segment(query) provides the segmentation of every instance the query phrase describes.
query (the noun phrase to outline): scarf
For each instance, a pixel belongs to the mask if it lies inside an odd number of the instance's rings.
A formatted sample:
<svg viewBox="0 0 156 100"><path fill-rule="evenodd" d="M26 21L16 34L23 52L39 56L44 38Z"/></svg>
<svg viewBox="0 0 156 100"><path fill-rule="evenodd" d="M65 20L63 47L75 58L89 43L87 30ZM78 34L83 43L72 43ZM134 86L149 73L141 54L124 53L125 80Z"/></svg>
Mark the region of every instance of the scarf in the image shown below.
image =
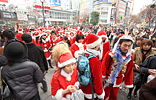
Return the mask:
<svg viewBox="0 0 156 100"><path fill-rule="evenodd" d="M115 57L117 61L118 62L116 66L114 65L116 67L114 71L113 69L113 71L110 77L111 77L111 80L113 84L115 83L116 79L116 78L122 69L122 65L124 64L131 59L131 54L126 57L126 59L123 59L123 54L122 56L121 50L119 46L119 44L116 49L114 55L115 53ZM126 54L125 53L125 55L126 55Z"/></svg>

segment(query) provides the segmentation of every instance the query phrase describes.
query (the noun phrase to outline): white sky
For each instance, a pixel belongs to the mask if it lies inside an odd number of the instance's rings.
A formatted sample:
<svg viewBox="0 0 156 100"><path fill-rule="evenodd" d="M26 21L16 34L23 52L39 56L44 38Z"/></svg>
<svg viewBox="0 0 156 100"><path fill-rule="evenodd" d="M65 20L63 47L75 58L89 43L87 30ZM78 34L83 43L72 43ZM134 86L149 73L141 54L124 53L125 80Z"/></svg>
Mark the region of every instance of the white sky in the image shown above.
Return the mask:
<svg viewBox="0 0 156 100"><path fill-rule="evenodd" d="M139 13L141 8L145 5L151 4L152 2L152 0L134 0L134 7L133 14L135 14Z"/></svg>

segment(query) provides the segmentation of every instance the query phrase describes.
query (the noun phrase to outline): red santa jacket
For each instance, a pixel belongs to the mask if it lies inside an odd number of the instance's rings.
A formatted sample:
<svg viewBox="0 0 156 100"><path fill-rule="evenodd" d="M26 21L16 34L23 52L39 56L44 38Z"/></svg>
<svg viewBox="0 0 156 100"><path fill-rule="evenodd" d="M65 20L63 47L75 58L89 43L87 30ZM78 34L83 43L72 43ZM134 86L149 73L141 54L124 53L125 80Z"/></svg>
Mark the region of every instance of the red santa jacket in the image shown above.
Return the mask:
<svg viewBox="0 0 156 100"><path fill-rule="evenodd" d="M74 37L70 37L70 43L71 45L75 42L72 41L74 41Z"/></svg>
<svg viewBox="0 0 156 100"><path fill-rule="evenodd" d="M126 87L128 88L132 88L133 86L133 64L134 66L133 61L133 56L131 56L130 62L129 60L126 64L127 68L125 74L122 73L122 71L120 71L116 78L116 80L113 86L114 87L119 87L123 81L123 76L124 78L124 82ZM111 83L110 79L111 81L110 76L113 74L111 73L113 70L117 70L115 69L116 67L114 65L114 61L112 60L110 64L110 66L109 68L110 57L112 57L115 55L111 52L113 51L108 51L110 52L107 52L103 60L102 65L102 74L104 79L105 77L107 84L107 85Z"/></svg>
<svg viewBox="0 0 156 100"><path fill-rule="evenodd" d="M102 81L102 72L99 71L102 70L101 65L101 63L98 58L94 57L90 59L89 58L89 63L91 70L92 77L93 79L94 93L94 98L98 97L99 99L104 98L105 93L104 93ZM85 97L88 99L92 99L92 89L91 84L86 85L88 86L82 86L80 87L84 93ZM88 55L90 54L86 53L84 54Z"/></svg>
<svg viewBox="0 0 156 100"><path fill-rule="evenodd" d="M71 45L71 50L73 57L77 58L79 54L80 54L86 50L86 46L81 43L79 43L75 42L75 43Z"/></svg>
<svg viewBox="0 0 156 100"><path fill-rule="evenodd" d="M55 72L51 81L51 92L52 90L51 94L53 99L56 100L70 100L72 92L71 94L71 92L66 94L62 95L62 91L68 88L68 86L73 85L77 86L78 88L79 84L78 79L78 74L77 69L74 69L73 72L74 73L68 74L63 70L61 70L61 72L58 78L59 71L56 72L56 74Z"/></svg>
<svg viewBox="0 0 156 100"><path fill-rule="evenodd" d="M46 56L47 60L50 60L51 59L51 55L49 49L51 47L51 43L48 39L47 37L44 41L42 38L42 42L41 44L39 40L38 43L38 45L42 47Z"/></svg>
<svg viewBox="0 0 156 100"><path fill-rule="evenodd" d="M104 42L106 43L101 43L100 45L101 55L101 59L99 60L103 60L104 57L107 52L110 51L110 45L109 41Z"/></svg>
<svg viewBox="0 0 156 100"><path fill-rule="evenodd" d="M15 35L17 36L15 37L21 41L24 41L21 39L22 33L18 33Z"/></svg>
<svg viewBox="0 0 156 100"><path fill-rule="evenodd" d="M57 43L61 42L60 38L56 37L56 39L55 40L51 39L52 47L54 47Z"/></svg>

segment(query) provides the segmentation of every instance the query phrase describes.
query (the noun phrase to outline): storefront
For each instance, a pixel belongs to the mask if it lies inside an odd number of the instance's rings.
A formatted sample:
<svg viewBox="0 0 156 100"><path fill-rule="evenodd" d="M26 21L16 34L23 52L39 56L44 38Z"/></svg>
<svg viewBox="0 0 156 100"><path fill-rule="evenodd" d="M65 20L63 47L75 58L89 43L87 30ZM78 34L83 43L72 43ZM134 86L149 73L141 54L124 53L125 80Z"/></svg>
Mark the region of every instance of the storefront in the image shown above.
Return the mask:
<svg viewBox="0 0 156 100"><path fill-rule="evenodd" d="M35 26L36 24L36 16L28 15L27 14L28 20L28 25Z"/></svg>
<svg viewBox="0 0 156 100"><path fill-rule="evenodd" d="M28 24L28 19L27 14L21 14L17 13L17 15L18 23L19 27L26 27Z"/></svg>
<svg viewBox="0 0 156 100"><path fill-rule="evenodd" d="M1 23L0 26L2 26L5 24L5 25L6 25L9 27L7 28L14 27L15 30L16 28L17 17L16 13L12 12L2 11L0 11L0 22L3 23L5 23L2 25Z"/></svg>

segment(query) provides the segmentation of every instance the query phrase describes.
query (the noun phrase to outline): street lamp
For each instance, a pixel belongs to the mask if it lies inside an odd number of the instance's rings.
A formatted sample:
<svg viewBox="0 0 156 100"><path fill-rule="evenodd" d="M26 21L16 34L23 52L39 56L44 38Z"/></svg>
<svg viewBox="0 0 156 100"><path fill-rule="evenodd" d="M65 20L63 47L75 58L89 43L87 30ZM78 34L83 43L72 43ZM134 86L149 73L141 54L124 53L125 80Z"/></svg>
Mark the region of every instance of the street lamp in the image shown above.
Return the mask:
<svg viewBox="0 0 156 100"><path fill-rule="evenodd" d="M43 19L44 29L45 27L45 23L44 10L44 1L46 0L40 0L42 4L42 11Z"/></svg>

